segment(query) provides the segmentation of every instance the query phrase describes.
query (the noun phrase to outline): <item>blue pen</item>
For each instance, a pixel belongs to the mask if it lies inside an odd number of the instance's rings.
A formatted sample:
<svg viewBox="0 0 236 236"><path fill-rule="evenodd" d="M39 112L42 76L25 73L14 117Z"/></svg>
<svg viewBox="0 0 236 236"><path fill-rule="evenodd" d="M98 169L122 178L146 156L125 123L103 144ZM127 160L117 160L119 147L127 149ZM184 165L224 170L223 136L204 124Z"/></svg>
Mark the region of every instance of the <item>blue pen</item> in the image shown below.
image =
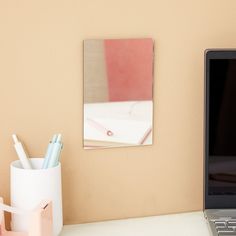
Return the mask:
<svg viewBox="0 0 236 236"><path fill-rule="evenodd" d="M56 142L60 143L60 148L57 153L56 160L55 158L54 166L57 166L58 165L60 160L60 156L63 145L61 141L61 134L59 134L57 138L57 141Z"/></svg>
<svg viewBox="0 0 236 236"><path fill-rule="evenodd" d="M55 143L53 144L53 148L51 153L47 167L47 168L51 168L57 166L58 164L59 157L62 146L61 139L61 135L60 133L57 137L57 139Z"/></svg>
<svg viewBox="0 0 236 236"><path fill-rule="evenodd" d="M63 148L63 144L61 140L61 135L58 135L57 143L58 141L60 144L60 148L57 154L57 157L55 162L55 166L59 164L60 160L60 156L62 148Z"/></svg>
<svg viewBox="0 0 236 236"><path fill-rule="evenodd" d="M60 140L60 149L57 156L56 161L56 165L58 165L59 164L61 155L61 151L63 147L63 144Z"/></svg>
<svg viewBox="0 0 236 236"><path fill-rule="evenodd" d="M56 142L57 138L58 135L54 134L52 139L49 144L47 150L43 164L42 169L46 169L48 165L49 161L53 148L54 143Z"/></svg>

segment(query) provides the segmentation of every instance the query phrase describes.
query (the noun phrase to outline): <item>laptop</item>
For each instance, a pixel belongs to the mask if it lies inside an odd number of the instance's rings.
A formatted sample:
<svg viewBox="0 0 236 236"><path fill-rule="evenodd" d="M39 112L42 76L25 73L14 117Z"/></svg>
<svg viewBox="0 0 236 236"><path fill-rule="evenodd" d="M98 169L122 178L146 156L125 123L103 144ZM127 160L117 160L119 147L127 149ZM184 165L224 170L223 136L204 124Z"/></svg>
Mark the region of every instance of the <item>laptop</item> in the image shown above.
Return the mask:
<svg viewBox="0 0 236 236"><path fill-rule="evenodd" d="M212 235L217 236L236 235L236 49L234 50L207 50L205 53L205 132L204 153L205 157L204 194L204 214L210 228Z"/></svg>

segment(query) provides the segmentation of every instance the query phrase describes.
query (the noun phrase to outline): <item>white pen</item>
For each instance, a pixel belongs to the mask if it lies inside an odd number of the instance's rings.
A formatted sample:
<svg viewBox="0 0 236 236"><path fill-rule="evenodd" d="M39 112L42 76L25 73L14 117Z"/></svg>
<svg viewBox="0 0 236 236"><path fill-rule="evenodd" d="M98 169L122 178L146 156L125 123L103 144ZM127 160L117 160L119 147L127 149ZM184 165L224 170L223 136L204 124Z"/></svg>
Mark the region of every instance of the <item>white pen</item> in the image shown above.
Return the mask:
<svg viewBox="0 0 236 236"><path fill-rule="evenodd" d="M29 159L21 143L18 139L16 135L14 134L11 136L13 137L14 145L15 149L20 160L23 168L26 169L32 169L32 167Z"/></svg>

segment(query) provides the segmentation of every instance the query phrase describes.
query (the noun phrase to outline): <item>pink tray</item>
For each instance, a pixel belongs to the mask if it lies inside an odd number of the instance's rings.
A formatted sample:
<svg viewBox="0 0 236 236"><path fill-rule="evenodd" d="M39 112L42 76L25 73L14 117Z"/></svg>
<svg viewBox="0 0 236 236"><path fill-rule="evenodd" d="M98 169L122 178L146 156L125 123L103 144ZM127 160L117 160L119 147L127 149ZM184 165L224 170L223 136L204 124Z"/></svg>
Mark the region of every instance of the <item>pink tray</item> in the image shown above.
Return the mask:
<svg viewBox="0 0 236 236"><path fill-rule="evenodd" d="M5 222L4 211L0 209L0 236L51 236L53 235L53 231L52 210L52 203L49 201L44 201L38 206L33 210L29 212L30 216L30 226L28 232L21 232L7 231L5 227ZM13 208L9 207L9 209L5 210L11 213L15 212L14 211ZM3 204L3 200L0 196L0 204Z"/></svg>

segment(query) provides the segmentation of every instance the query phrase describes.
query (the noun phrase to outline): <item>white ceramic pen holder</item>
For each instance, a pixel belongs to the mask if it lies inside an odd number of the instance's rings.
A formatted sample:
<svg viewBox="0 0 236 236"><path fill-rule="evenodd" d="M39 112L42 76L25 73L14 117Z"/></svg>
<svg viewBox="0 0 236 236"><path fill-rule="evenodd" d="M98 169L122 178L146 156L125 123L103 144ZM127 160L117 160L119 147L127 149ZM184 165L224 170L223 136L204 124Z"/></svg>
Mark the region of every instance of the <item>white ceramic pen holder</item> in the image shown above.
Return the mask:
<svg viewBox="0 0 236 236"><path fill-rule="evenodd" d="M30 158L32 165L34 169L23 169L19 160L15 161L11 163L11 206L19 208L25 210L31 210L43 200L47 199L52 201L53 207L53 235L58 236L62 229L63 225L62 202L61 174L61 164L59 163L56 167L45 169L41 169L44 159L45 158ZM29 220L27 216L23 216L13 215L11 224L12 230L17 231L27 231L29 224Z"/></svg>

